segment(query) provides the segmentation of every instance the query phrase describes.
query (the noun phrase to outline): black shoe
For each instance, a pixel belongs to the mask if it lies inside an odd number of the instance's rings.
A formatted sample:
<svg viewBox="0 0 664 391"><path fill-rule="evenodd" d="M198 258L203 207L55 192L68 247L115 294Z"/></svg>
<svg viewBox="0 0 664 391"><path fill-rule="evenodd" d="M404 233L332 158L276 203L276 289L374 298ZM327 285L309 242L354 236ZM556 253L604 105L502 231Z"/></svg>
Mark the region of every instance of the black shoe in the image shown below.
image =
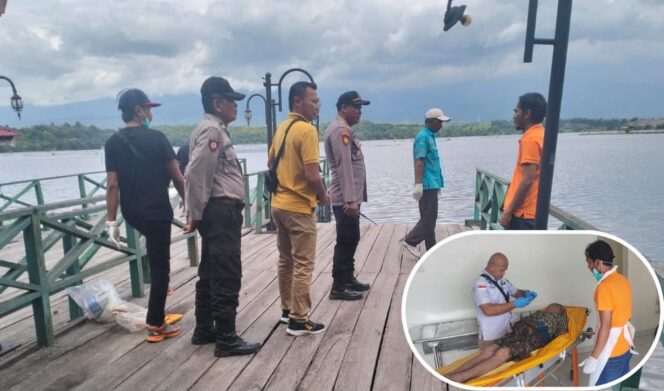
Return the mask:
<svg viewBox="0 0 664 391"><path fill-rule="evenodd" d="M351 289L347 287L341 288L341 289L333 287L328 297L332 300L358 300L362 299L363 295L361 293Z"/></svg>
<svg viewBox="0 0 664 391"><path fill-rule="evenodd" d="M280 323L287 324L289 323L289 317L290 311L288 310L282 310L281 318L279 320Z"/></svg>
<svg viewBox="0 0 664 391"><path fill-rule="evenodd" d="M244 340L233 332L234 333L222 334L217 336L214 354L217 357L223 357L245 355L253 354L259 351L261 347L261 343L252 343Z"/></svg>
<svg viewBox="0 0 664 391"><path fill-rule="evenodd" d="M195 345L202 345L215 342L216 340L216 333L215 328L211 325L205 326L201 326L197 325L194 330L191 340L191 343Z"/></svg>
<svg viewBox="0 0 664 391"><path fill-rule="evenodd" d="M312 334L317 334L322 332L326 329L324 325L319 323L312 322L310 319L305 322L300 322L290 319L289 321L289 325L287 329L287 333L294 336L300 336Z"/></svg>
<svg viewBox="0 0 664 391"><path fill-rule="evenodd" d="M346 285L347 288L354 291L358 292L362 292L367 291L370 289L370 284L366 283L363 283L359 281L354 277L352 277L348 283Z"/></svg>

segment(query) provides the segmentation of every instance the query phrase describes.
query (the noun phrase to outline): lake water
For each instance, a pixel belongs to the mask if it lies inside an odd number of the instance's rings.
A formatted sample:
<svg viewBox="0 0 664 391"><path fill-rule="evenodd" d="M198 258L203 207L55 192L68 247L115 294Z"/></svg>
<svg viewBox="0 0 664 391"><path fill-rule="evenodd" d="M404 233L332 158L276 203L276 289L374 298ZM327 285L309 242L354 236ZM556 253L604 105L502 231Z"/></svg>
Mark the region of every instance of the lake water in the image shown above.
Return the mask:
<svg viewBox="0 0 664 391"><path fill-rule="evenodd" d="M562 134L559 137L551 203L607 232L623 238L653 260L664 261L660 225L664 220L664 161L661 154L664 149L664 134L622 135L596 135ZM510 180L517 152L518 135L507 136L465 137L438 140L445 177L445 188L441 195L438 222L462 223L466 219L472 218L476 166ZM376 222L405 223L417 221L418 216L417 205L411 198L413 178L411 140L368 141L363 144L368 175L368 203L363 206L363 212ZM103 151L86 151L42 152L0 154L0 183L40 177L46 177L104 170ZM79 196L76 178L65 181L44 182L44 190L46 203ZM246 159L249 172L265 169L266 147L262 145L242 145L236 147L239 157ZM7 195L14 195L18 186L3 186L0 191Z"/></svg>

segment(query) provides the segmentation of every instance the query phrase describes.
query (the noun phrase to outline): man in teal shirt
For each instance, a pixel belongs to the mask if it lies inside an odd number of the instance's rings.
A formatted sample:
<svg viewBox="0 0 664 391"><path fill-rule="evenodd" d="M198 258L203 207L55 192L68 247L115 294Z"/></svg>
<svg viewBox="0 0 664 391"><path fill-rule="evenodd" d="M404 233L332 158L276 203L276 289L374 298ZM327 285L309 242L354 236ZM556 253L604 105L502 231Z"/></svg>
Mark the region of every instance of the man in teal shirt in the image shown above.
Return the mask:
<svg viewBox="0 0 664 391"><path fill-rule="evenodd" d="M427 111L425 117L425 127L421 129L414 139L413 152L415 175L415 184L413 194L414 199L419 202L420 219L416 225L400 242L404 249L419 259L420 255L417 245L424 240L427 251L436 244L435 229L438 212L438 196L440 189L444 187L444 181L439 154L435 138L438 132L442 129L443 123L452 120L440 109L435 108Z"/></svg>

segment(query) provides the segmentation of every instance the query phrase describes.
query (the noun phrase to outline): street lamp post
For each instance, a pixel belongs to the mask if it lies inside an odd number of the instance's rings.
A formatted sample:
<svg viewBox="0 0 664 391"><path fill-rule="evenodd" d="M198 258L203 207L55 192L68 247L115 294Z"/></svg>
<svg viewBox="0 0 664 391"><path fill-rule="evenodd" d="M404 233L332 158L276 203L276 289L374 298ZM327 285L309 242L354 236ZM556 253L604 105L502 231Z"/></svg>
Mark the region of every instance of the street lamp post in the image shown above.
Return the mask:
<svg viewBox="0 0 664 391"><path fill-rule="evenodd" d="M13 110L17 113L19 120L21 116L21 112L23 108L23 104L22 99L18 94L14 84L11 79L5 76L0 75L0 79L6 80L10 85L12 89L13 95L10 99L10 103ZM10 343L5 346L3 352L3 347L0 343L0 353L4 354L16 348L19 345L12 343ZM6 4L2 4L0 15L4 12L4 5Z"/></svg>
<svg viewBox="0 0 664 391"><path fill-rule="evenodd" d="M21 118L21 113L23 109L23 103L22 99L18 94L15 86L11 79L5 76L0 75L0 79L4 79L9 83L11 87L14 95L10 98L10 102L12 109L16 112L19 119Z"/></svg>
<svg viewBox="0 0 664 391"><path fill-rule="evenodd" d="M284 78L289 74L295 72L300 72L307 76L310 82L315 83L314 79L309 72L301 68L291 68L284 72L277 83L272 83L272 76L269 72L265 74L264 81L264 85L266 89L265 96L266 106L269 102L270 109L266 109L266 123L268 126L267 130L268 152L272 144L274 133L276 130L276 108L278 107L280 113L282 110L282 86ZM276 231L276 227L270 215L270 220L266 227L267 231L272 232ZM276 86L277 88L277 100L273 99L272 94L272 88ZM317 131L319 128L319 119L317 115L315 123Z"/></svg>
<svg viewBox="0 0 664 391"><path fill-rule="evenodd" d="M275 108L278 107L280 113L282 110L282 98L281 100L282 85L284 78L289 74L293 72L300 72L307 76L311 83L316 83L310 73L303 69L299 68L291 68L284 72L277 83L272 83L272 76L269 72L265 74L264 83L266 90L265 98L267 102L271 102L272 110L267 110L266 113L269 118L265 121L268 123L268 151L271 146L274 133L276 130L276 112ZM278 88L276 102L272 97L272 87L276 87ZM316 116L316 128L319 129L319 118Z"/></svg>
<svg viewBox="0 0 664 391"><path fill-rule="evenodd" d="M543 39L535 38L535 31L538 0L530 0L527 24L524 55L524 63L532 63L533 48L535 44L552 45L553 49L551 72L548 97L548 107L546 115L544 142L540 166L540 177L536 209L535 228L541 230L547 230L553 176L562 97L571 18L572 0L559 0L556 20L555 35L553 39Z"/></svg>
<svg viewBox="0 0 664 391"><path fill-rule="evenodd" d="M265 97L258 93L256 93L249 96L246 102L246 108L244 114L247 124L249 127L252 116L252 113L250 109L250 102L254 97L258 97L262 99L264 103L265 117L267 129L269 129L270 126L268 114L269 106ZM271 141L268 137L268 145Z"/></svg>

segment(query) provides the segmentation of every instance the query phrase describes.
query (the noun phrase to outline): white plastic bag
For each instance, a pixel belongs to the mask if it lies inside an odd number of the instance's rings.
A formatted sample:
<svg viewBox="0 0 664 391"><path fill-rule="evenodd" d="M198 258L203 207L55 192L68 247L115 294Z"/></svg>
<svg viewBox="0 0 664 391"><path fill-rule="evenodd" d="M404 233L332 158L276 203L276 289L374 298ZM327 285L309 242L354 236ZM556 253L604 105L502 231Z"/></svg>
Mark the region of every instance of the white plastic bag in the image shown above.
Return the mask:
<svg viewBox="0 0 664 391"><path fill-rule="evenodd" d="M122 300L111 282L101 279L98 280L67 288L66 291L71 298L82 308L87 318L102 322L114 321L124 328L132 332L145 329L147 310L135 304Z"/></svg>

